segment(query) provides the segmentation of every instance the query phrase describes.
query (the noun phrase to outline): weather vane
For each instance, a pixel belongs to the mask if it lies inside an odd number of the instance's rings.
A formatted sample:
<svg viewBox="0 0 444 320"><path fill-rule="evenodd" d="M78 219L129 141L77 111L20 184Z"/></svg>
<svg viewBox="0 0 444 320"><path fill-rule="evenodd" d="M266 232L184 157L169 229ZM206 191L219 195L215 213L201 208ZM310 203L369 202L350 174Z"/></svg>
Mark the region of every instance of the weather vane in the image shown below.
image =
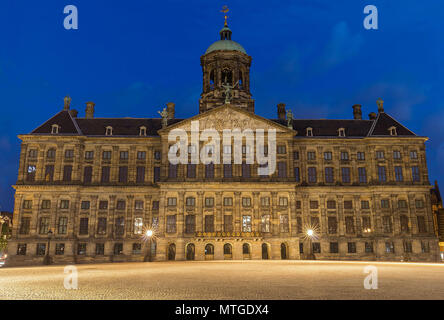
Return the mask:
<svg viewBox="0 0 444 320"><path fill-rule="evenodd" d="M221 12L225 14L224 19L225 17L225 26L227 26L227 21L228 17L227 14L229 11L229 9L227 5L225 5L221 8L223 9L219 12Z"/></svg>

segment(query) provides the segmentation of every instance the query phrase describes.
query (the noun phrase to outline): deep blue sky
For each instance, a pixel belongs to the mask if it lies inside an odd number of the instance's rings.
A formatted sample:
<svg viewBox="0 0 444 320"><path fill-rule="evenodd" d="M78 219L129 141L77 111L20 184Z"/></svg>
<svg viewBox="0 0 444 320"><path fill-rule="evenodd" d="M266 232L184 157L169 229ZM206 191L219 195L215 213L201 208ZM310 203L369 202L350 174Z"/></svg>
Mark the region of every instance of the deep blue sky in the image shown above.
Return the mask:
<svg viewBox="0 0 444 320"><path fill-rule="evenodd" d="M431 137L427 143L430 178L444 181L444 166L440 165L444 155L444 102L443 95L444 4L440 1L349 0L235 1L155 1L140 0L120 1L98 0L64 1L58 0L32 1L2 0L0 4L0 101L1 105L0 130L0 209L12 211L13 205L13 186L17 176L20 142L16 135L29 132L63 108L63 97L68 94L72 97L72 106L84 116L85 101L96 102L96 115L103 117L158 117L157 113L167 101L176 102L176 117L187 117L197 113L201 84L200 57L211 43L219 39L219 30L223 27L222 5L227 4L231 8L229 23L235 41L241 43L253 58L251 73L251 89L256 101L256 113L266 117L276 117L276 103L285 102L298 118L352 118L352 104L362 103L364 115L377 110L375 100L381 96L385 102L385 110L417 134ZM366 4L376 5L379 11L379 30L365 30L363 26L363 10ZM63 29L63 7L70 4L77 5L79 12L79 30Z"/></svg>

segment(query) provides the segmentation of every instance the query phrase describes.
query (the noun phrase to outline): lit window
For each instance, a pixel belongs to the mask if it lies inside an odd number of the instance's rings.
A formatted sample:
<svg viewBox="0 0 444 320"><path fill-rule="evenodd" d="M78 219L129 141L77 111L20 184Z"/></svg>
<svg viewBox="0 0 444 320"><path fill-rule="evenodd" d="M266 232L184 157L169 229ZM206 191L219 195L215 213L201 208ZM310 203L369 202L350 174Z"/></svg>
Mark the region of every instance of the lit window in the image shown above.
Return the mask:
<svg viewBox="0 0 444 320"><path fill-rule="evenodd" d="M143 219L139 217L136 217L134 221L134 234L142 234L143 230Z"/></svg>

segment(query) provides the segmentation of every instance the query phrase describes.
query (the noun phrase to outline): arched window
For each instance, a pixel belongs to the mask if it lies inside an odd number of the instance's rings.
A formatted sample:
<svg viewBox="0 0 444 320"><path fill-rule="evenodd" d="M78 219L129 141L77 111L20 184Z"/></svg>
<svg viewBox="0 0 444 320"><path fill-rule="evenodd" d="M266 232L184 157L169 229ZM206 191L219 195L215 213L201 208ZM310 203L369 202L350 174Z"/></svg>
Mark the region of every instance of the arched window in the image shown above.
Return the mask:
<svg viewBox="0 0 444 320"><path fill-rule="evenodd" d="M187 245L186 254L186 259L189 260L194 260L195 258L195 245L191 243Z"/></svg>
<svg viewBox="0 0 444 320"><path fill-rule="evenodd" d="M140 128L139 135L142 136L146 136L146 128L145 126L141 126Z"/></svg>
<svg viewBox="0 0 444 320"><path fill-rule="evenodd" d="M112 136L113 134L113 128L111 126L107 126L106 129L106 133L104 133L108 136Z"/></svg>
<svg viewBox="0 0 444 320"><path fill-rule="evenodd" d="M213 255L214 253L214 246L211 244L207 244L205 247L205 255Z"/></svg>
<svg viewBox="0 0 444 320"><path fill-rule="evenodd" d="M311 127L307 127L309 128L306 128L306 136L311 137L313 136L313 131Z"/></svg>
<svg viewBox="0 0 444 320"><path fill-rule="evenodd" d="M58 134L59 132L60 126L56 124L53 124L51 128L51 134Z"/></svg>
<svg viewBox="0 0 444 320"><path fill-rule="evenodd" d="M232 248L231 244L228 244L228 243L224 245L223 250L224 248L224 253L225 255L229 255L232 254Z"/></svg>
<svg viewBox="0 0 444 320"><path fill-rule="evenodd" d="M232 80L233 76L232 75L232 71L230 69L226 68L222 70L222 83L226 83L227 84L232 85Z"/></svg>
<svg viewBox="0 0 444 320"><path fill-rule="evenodd" d="M244 83L243 75L242 71L239 71L238 79L239 77L238 83L239 89L241 89L242 91Z"/></svg>
<svg viewBox="0 0 444 320"><path fill-rule="evenodd" d="M250 247L248 243L244 243L242 247L243 254L250 254Z"/></svg>
<svg viewBox="0 0 444 320"><path fill-rule="evenodd" d="M338 131L338 136L341 137L345 137L345 128L339 128Z"/></svg>
<svg viewBox="0 0 444 320"><path fill-rule="evenodd" d="M390 133L391 136L397 136L397 132L396 127L393 126L388 129Z"/></svg>
<svg viewBox="0 0 444 320"><path fill-rule="evenodd" d="M215 72L216 71L212 70L211 69L210 76L209 80L210 90L214 90L215 84Z"/></svg>

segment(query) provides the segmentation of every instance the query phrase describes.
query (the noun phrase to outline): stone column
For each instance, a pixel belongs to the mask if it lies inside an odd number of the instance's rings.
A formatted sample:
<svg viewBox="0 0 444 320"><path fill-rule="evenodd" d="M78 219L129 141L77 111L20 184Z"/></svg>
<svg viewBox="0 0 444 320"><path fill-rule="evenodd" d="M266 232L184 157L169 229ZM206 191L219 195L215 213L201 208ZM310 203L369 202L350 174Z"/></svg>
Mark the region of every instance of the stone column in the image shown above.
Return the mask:
<svg viewBox="0 0 444 320"><path fill-rule="evenodd" d="M216 205L215 210L216 208L215 227L215 231L217 232L221 232L223 231L223 227L222 204L222 198L223 192L219 191L215 193L216 195L216 200L215 198Z"/></svg>
<svg viewBox="0 0 444 320"><path fill-rule="evenodd" d="M279 219L277 209L277 192L271 192L271 221L272 233L273 237L275 237L279 236Z"/></svg>
<svg viewBox="0 0 444 320"><path fill-rule="evenodd" d="M26 176L26 163L28 147L27 144L23 143L22 142L20 156L19 168L18 177L18 181L24 181Z"/></svg>
<svg viewBox="0 0 444 320"><path fill-rule="evenodd" d="M260 232L261 230L261 221L259 205L259 198L260 192L253 192L253 222L252 220L253 227L252 231L257 232L257 231Z"/></svg>
<svg viewBox="0 0 444 320"><path fill-rule="evenodd" d="M204 192L202 191L198 191L197 193L198 197L197 195L196 221L196 232L202 232L204 231L203 204L203 198Z"/></svg>

